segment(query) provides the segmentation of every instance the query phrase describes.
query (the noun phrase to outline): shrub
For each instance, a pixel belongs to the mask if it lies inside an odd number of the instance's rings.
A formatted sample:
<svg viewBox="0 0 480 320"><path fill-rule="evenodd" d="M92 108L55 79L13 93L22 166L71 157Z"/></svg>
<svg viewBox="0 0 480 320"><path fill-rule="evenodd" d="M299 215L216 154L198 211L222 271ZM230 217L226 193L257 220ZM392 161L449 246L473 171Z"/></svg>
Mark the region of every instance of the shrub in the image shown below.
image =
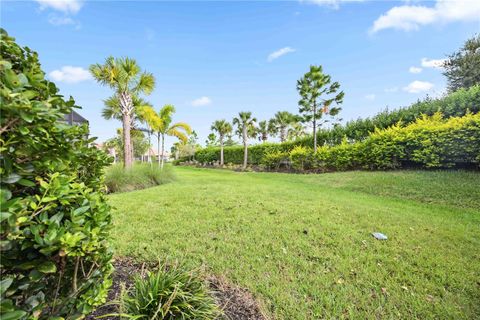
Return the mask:
<svg viewBox="0 0 480 320"><path fill-rule="evenodd" d="M153 273L148 272L145 278L137 276L131 289L123 293L120 300L120 314L123 318L158 319L215 319L221 314L213 299L209 293L204 282L195 271L187 271L178 265L168 266L163 265L158 272Z"/></svg>
<svg viewBox="0 0 480 320"><path fill-rule="evenodd" d="M290 151L289 156L291 163L292 167L296 170L298 170L302 171L306 169L310 169L312 166L313 156L312 158L313 152L313 150L307 148L302 146L296 146Z"/></svg>
<svg viewBox="0 0 480 320"><path fill-rule="evenodd" d="M266 152L261 161L261 164L265 167L269 169L273 169L278 170L283 162L287 161L289 158L289 156L287 152L275 151Z"/></svg>
<svg viewBox="0 0 480 320"><path fill-rule="evenodd" d="M109 277L112 271L111 254L108 244L108 232L111 220L109 207L104 196L103 169L110 161L104 153L90 145L95 139L88 139L88 126L68 126L63 118L72 111L75 104L74 99L64 100L53 83L46 80L38 62L37 54L29 49L20 47L1 29L0 94L1 117L0 121L1 183L0 245L1 281L0 286L1 304L0 319L52 319L60 317L75 319L92 311L93 307L104 302L111 281Z"/></svg>
<svg viewBox="0 0 480 320"><path fill-rule="evenodd" d="M150 164L146 163L135 163L130 169L124 169L122 164L116 164L107 168L106 173L105 182L108 192L112 193L115 192L124 192L147 188L167 183L173 181L175 178L171 166L167 165L161 170L159 166L155 163Z"/></svg>

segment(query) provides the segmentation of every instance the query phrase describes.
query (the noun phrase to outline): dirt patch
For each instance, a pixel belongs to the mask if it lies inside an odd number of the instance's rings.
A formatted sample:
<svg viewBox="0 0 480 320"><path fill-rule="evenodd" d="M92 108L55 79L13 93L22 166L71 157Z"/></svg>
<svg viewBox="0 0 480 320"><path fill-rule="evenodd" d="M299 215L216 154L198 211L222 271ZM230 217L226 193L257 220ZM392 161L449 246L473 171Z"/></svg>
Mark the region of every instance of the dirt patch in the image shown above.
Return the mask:
<svg viewBox="0 0 480 320"><path fill-rule="evenodd" d="M223 311L224 315L223 319L234 320L266 320L267 318L261 311L258 304L251 294L246 290L238 287L229 283L226 279L211 276L206 279L213 296L219 307ZM93 320L100 316L104 319L109 320L117 320L121 318L115 316L111 316L105 317L105 315L118 313L117 307L113 302L119 299L123 285L128 289L132 284L133 276L143 272L147 266L126 258L114 260L115 271L113 274L113 282L109 292L106 304L97 308L95 311L86 317L87 320Z"/></svg>

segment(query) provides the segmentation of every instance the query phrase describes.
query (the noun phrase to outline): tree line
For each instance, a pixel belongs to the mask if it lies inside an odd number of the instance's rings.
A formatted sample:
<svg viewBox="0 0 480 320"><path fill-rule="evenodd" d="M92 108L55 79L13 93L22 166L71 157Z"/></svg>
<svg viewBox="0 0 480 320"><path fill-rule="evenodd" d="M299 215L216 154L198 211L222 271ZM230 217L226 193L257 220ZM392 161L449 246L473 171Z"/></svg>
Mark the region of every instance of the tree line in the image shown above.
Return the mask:
<svg viewBox="0 0 480 320"><path fill-rule="evenodd" d="M244 156L243 169L247 166L249 139L257 138L262 142L267 142L270 137L278 137L281 143L288 141L303 139L308 140L315 153L319 143L324 144L329 142L333 144L339 143L344 138L354 141L359 141L367 136L377 128L384 128L384 124L401 121L413 122L418 115L417 109L432 115L436 110L428 110L430 98L417 102L418 107L414 106L394 112L385 110L373 118L353 120L342 126L338 125L341 119L337 118L341 110L340 104L343 102L344 92L340 90L340 83L331 81L331 76L323 72L322 66L312 65L307 73L297 81L297 90L300 96L298 116L287 111L278 111L272 119L258 122L251 112L243 111L230 123L224 119L214 121L211 127L212 132L207 138L206 147L220 146L220 165L224 166L224 146L236 145L232 139L233 133L240 137L244 150ZM448 92L452 93L461 89L467 89L480 84L480 35L475 35L470 39L456 52L448 56L443 66L443 74L447 77ZM443 108L447 116L460 115L455 113L457 108L449 110L448 106ZM331 129L322 129L322 126L327 123L332 123ZM310 138L307 132L308 125L312 130ZM472 106L473 110L479 106ZM236 132L232 131L236 125Z"/></svg>

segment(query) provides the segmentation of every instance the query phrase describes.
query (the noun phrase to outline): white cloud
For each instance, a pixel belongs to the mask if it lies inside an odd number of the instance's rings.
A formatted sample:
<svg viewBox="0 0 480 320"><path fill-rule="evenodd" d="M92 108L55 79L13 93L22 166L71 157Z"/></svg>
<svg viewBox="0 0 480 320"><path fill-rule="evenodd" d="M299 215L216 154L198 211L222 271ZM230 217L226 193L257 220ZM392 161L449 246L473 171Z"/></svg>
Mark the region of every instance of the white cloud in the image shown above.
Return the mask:
<svg viewBox="0 0 480 320"><path fill-rule="evenodd" d="M48 8L49 8L67 13L74 14L78 12L81 8L83 5L83 1L81 0L34 0L39 3L42 10Z"/></svg>
<svg viewBox="0 0 480 320"><path fill-rule="evenodd" d="M443 68L444 65L447 60L448 59L433 59L423 58L422 57L421 62L422 67L427 68Z"/></svg>
<svg viewBox="0 0 480 320"><path fill-rule="evenodd" d="M366 99L371 101L375 100L376 96L375 94L369 94L365 95L365 97Z"/></svg>
<svg viewBox="0 0 480 320"><path fill-rule="evenodd" d="M289 53L295 52L296 50L290 47L285 47L273 52L267 57L267 61L270 62L280 57Z"/></svg>
<svg viewBox="0 0 480 320"><path fill-rule="evenodd" d="M423 69L419 67L415 67L413 66L409 68L409 72L412 73L417 74L421 72L422 70Z"/></svg>
<svg viewBox="0 0 480 320"><path fill-rule="evenodd" d="M88 70L81 68L83 67L64 66L59 70L55 70L49 73L49 77L53 80L61 82L70 83L76 83L92 79L92 78Z"/></svg>
<svg viewBox="0 0 480 320"><path fill-rule="evenodd" d="M206 106L211 104L212 102L213 101L209 98L210 97L204 96L201 97L196 99L191 102L191 105L195 107L202 106Z"/></svg>
<svg viewBox="0 0 480 320"><path fill-rule="evenodd" d="M379 17L374 23L370 31L374 33L381 30L390 28L400 30L408 31L417 30L422 26L435 23L446 23L458 21L478 21L480 14L480 1L474 0L461 0L457 1L447 0L437 0L434 7L430 7L415 5L409 5L395 6Z"/></svg>
<svg viewBox="0 0 480 320"><path fill-rule="evenodd" d="M326 6L331 8L338 9L342 3L355 2L362 2L365 0L300 0L300 2L305 2L315 4L321 6Z"/></svg>
<svg viewBox="0 0 480 320"><path fill-rule="evenodd" d="M384 92L389 93L397 92L399 89L398 87L392 87L384 89Z"/></svg>
<svg viewBox="0 0 480 320"><path fill-rule="evenodd" d="M408 86L404 87L403 90L410 93L416 93L425 92L431 90L434 86L433 84L429 82L421 81L416 80L416 81L411 82Z"/></svg>
<svg viewBox="0 0 480 320"><path fill-rule="evenodd" d="M77 23L72 18L68 17L61 17L54 15L53 15L49 17L49 23L56 26L65 25L76 25Z"/></svg>

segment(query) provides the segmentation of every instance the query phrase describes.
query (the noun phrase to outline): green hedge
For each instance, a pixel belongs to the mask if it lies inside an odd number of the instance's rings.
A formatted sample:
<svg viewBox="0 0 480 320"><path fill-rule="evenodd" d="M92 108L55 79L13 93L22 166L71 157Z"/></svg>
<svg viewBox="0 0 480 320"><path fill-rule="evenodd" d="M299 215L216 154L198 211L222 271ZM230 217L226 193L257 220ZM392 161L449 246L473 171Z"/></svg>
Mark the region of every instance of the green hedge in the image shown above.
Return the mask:
<svg viewBox="0 0 480 320"><path fill-rule="evenodd" d="M462 117L453 117L445 119L438 113L431 116L423 116L413 123L405 127L397 125L383 130L377 130L362 142L348 143L345 139L341 144L333 146L323 146L314 153L312 149L298 146L288 154L293 168L299 171L312 169L318 171L361 169L391 169L414 165L418 167L429 168L447 168L459 164L466 164L478 167L480 159L480 114L468 114Z"/></svg>
<svg viewBox="0 0 480 320"><path fill-rule="evenodd" d="M480 86L475 86L468 89L462 89L442 98L436 99L428 98L413 104L409 107L391 111L384 111L371 118L357 120L348 122L346 125L327 130L319 130L317 137L320 145L337 145L341 143L344 138L351 142L359 142L365 139L377 129L385 129L394 125L400 125L405 126L413 122L422 115L426 115L430 116L440 111L446 118L453 117L463 116L469 111L476 114L480 111ZM252 165L256 165L263 164L264 160L266 154L289 152L296 146L313 147L313 139L311 136L291 142L259 144L249 147L249 153L248 162ZM201 163L209 163L218 162L220 158L220 147L209 147L197 151L194 158ZM243 163L243 146L234 146L224 148L225 163L239 164Z"/></svg>
<svg viewBox="0 0 480 320"><path fill-rule="evenodd" d="M64 120L65 115L72 111L75 103L72 99L66 100L59 94L55 84L45 79L35 52L18 46L4 30L0 30L1 57L0 62L0 104L1 108L0 169L1 180L0 247L1 280L0 287L1 304L0 319L77 319L92 311L93 307L104 302L111 282L110 277L112 270L108 236L111 221L110 210L104 194L103 169L111 162L105 153L92 146L94 139L88 139L88 126L68 126Z"/></svg>

